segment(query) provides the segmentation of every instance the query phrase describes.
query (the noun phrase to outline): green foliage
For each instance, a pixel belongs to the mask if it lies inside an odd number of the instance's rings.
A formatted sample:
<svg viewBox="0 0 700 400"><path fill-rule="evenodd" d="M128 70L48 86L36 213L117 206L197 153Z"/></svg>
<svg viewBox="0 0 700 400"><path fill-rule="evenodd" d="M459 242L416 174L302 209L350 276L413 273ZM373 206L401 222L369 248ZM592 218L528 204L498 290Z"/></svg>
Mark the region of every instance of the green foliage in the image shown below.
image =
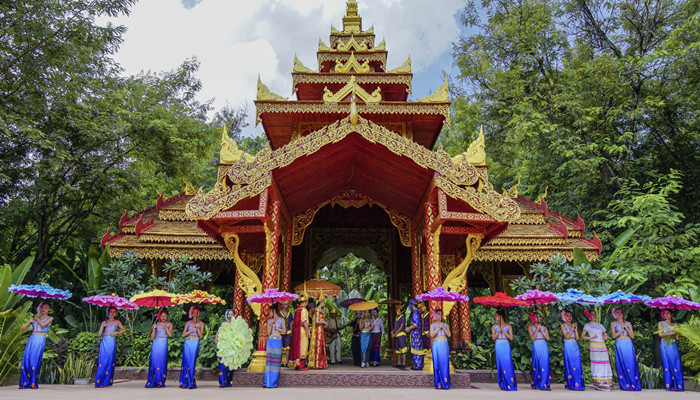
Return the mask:
<svg viewBox="0 0 700 400"><path fill-rule="evenodd" d="M11 292L8 292L8 288L13 284L18 285L22 283L34 260L34 257L28 257L13 269L10 265L6 264L0 268L0 311L5 311L11 309L25 296Z"/></svg>
<svg viewBox="0 0 700 400"><path fill-rule="evenodd" d="M683 340L681 344L686 350L682 356L682 358L684 365L690 368L690 373L686 373L686 376L691 376L693 373L692 380L696 386L700 381L700 318L696 316L692 316L688 322L680 324L674 327L674 331L680 334Z"/></svg>
<svg viewBox="0 0 700 400"><path fill-rule="evenodd" d="M25 303L24 306L18 309L8 309L0 312L0 386L5 385L8 377L19 370L19 366L25 341L28 334L20 330L20 326L32 316L29 310L30 303Z"/></svg>
<svg viewBox="0 0 700 400"><path fill-rule="evenodd" d="M96 358L98 354L99 350L99 344L100 338L98 338L97 333L93 331L84 331L77 334L75 338L72 339L70 347L70 352L78 354L85 354L91 357Z"/></svg>
<svg viewBox="0 0 700 400"><path fill-rule="evenodd" d="M133 335L133 338L122 334L118 339L118 343L120 348L120 353L123 358L121 362L121 366L147 367L149 365L150 353L152 341L148 332L142 332Z"/></svg>
<svg viewBox="0 0 700 400"><path fill-rule="evenodd" d="M59 374L59 383L66 384L72 383L73 379L85 379L90 378L95 365L96 359L90 357L86 354L76 353L70 353L67 357L62 367L58 368Z"/></svg>
<svg viewBox="0 0 700 400"><path fill-rule="evenodd" d="M489 346L487 347L483 347L466 342L457 349L450 359L456 369L464 369L471 370L488 369L490 370L495 368L495 361L493 348Z"/></svg>
<svg viewBox="0 0 700 400"><path fill-rule="evenodd" d="M210 272L206 272L200 271L198 266L191 263L191 259L183 255L181 258L173 259L169 262L163 265L162 270L166 276L158 277L158 286L164 287L165 290L171 293L187 293L193 290L204 286L212 280L212 276Z"/></svg>

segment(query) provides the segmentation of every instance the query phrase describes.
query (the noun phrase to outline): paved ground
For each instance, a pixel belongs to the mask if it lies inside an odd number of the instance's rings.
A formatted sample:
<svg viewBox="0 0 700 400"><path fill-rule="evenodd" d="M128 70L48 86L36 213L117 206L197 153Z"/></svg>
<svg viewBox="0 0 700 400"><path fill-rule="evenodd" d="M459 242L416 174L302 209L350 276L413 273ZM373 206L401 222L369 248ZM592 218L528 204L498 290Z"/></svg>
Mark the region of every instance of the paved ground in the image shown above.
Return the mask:
<svg viewBox="0 0 700 400"><path fill-rule="evenodd" d="M516 392L503 393L496 384L475 384L478 388L443 391L428 389L350 388L281 388L273 389L251 388L232 388L220 389L215 381L201 381L197 390L185 390L172 386L161 389L145 389L142 381L117 382L113 387L100 389L68 385L42 385L39 390L19 390L14 386L0 387L0 399L5 400L47 399L54 400L135 400L148 397L155 399L180 400L190 400L197 398L212 400L216 399L295 400L352 400L381 399L412 400L421 399L430 400L439 395L439 399L479 400L486 399L493 400L497 398L511 400L524 399L528 400L561 399L617 400L624 399L700 399L700 393L689 391L680 393L666 392L662 390L644 390L640 392L597 392L591 389L581 392L572 392L564 389L562 385L554 385L551 392L536 391L526 388Z"/></svg>

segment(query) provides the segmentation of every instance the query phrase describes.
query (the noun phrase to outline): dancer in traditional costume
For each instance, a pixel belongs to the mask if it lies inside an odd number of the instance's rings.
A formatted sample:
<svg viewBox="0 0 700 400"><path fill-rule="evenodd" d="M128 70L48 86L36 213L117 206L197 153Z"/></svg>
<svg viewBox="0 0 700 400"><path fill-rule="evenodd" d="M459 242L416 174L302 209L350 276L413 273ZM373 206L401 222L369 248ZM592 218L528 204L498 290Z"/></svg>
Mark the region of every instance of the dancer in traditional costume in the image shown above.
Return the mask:
<svg viewBox="0 0 700 400"><path fill-rule="evenodd" d="M286 367L289 359L289 354L291 342L293 319L294 321L294 314L289 309L289 302L280 303L279 314L284 319L285 323L285 327L286 331L282 334L283 356L283 366Z"/></svg>
<svg viewBox="0 0 700 400"><path fill-rule="evenodd" d="M406 331L410 336L411 353L413 357L411 370L422 370L424 361L424 357L425 351L423 345L421 331L422 325L422 321L418 307L418 301L414 300L409 300L410 320L410 324L407 326Z"/></svg>
<svg viewBox="0 0 700 400"><path fill-rule="evenodd" d="M372 309L373 327L371 334L371 346L369 362L370 366L374 367L378 367L381 361L381 344L382 336L385 335L385 330L384 326L383 321L379 316L378 309Z"/></svg>
<svg viewBox="0 0 700 400"><path fill-rule="evenodd" d="M492 328L492 338L495 342L495 352L497 372L498 383L501 390L509 391L513 391L517 390L517 386L513 361L512 359L510 342L513 338L513 331L511 325L507 324L505 320L505 313L501 310L495 311L495 319L496 323Z"/></svg>
<svg viewBox="0 0 700 400"><path fill-rule="evenodd" d="M21 365L19 387L21 389L38 389L38 383L43 355L46 341L46 335L54 318L48 316L51 307L49 303L45 302L41 302L37 307L37 314L30 318L23 326L19 329L23 331L32 326L32 332L26 344Z"/></svg>
<svg viewBox="0 0 700 400"><path fill-rule="evenodd" d="M329 312L329 316L326 327L326 335L329 340L329 346L330 364L333 365L337 363L342 364L341 354L342 346L340 335L340 331L343 327L337 318L338 312L334 309Z"/></svg>
<svg viewBox="0 0 700 400"><path fill-rule="evenodd" d="M430 335L432 339L432 356L434 379L435 389L442 389L447 390L451 388L449 372L450 368L450 348L448 339L451 335L449 326L443 322L442 310L438 309L435 312L436 322L431 324Z"/></svg>
<svg viewBox="0 0 700 400"><path fill-rule="evenodd" d="M623 313L621 309L612 308L612 313L616 320L611 323L611 331L612 335L615 340L615 348L616 366L619 385L622 390L631 391L641 391L641 385L636 357L636 352L632 340L634 337L634 332L631 323L624 320Z"/></svg>
<svg viewBox="0 0 700 400"><path fill-rule="evenodd" d="M592 382L596 390L605 391L611 391L613 386L612 377L612 370L610 364L607 346L604 344L608 337L605 327L596 321L597 317L596 312L585 310L584 313L590 322L586 323L583 328L581 339L590 341L590 355Z"/></svg>
<svg viewBox="0 0 700 400"><path fill-rule="evenodd" d="M308 354L310 332L309 321L309 315L306 307L309 299L308 294L305 292L299 295L300 304L295 311L293 325L288 366L293 367L298 370L308 370L307 360Z"/></svg>
<svg viewBox="0 0 700 400"><path fill-rule="evenodd" d="M218 377L219 383L220 388L228 387L232 386L233 375L233 371L231 370L224 364L220 360ZM225 313L225 319L221 326L228 323L231 323L234 317L234 313L232 309L228 309ZM218 330L215 339L215 345L218 345Z"/></svg>
<svg viewBox="0 0 700 400"><path fill-rule="evenodd" d="M196 369L196 360L198 356L200 341L203 335L204 323L199 320L200 310L199 306L195 305L189 309L189 317L192 319L186 323L182 335L185 339L182 354L181 372L179 382L180 388L185 389L197 389L195 377Z"/></svg>
<svg viewBox="0 0 700 400"><path fill-rule="evenodd" d="M398 359L397 368L405 368L406 364L407 345L406 336L406 319L403 313L401 304L395 304L395 310L396 316L391 334L394 345L394 351Z"/></svg>
<svg viewBox="0 0 700 400"><path fill-rule="evenodd" d="M581 355L578 343L579 335L577 325L573 320L573 313L567 309L562 312L562 320L564 321L560 326L561 331L564 338L563 354L564 364L564 378L565 388L576 391L585 390L585 383L583 377Z"/></svg>
<svg viewBox="0 0 700 400"><path fill-rule="evenodd" d="M664 389L671 391L684 391L684 383L682 371L681 359L676 341L678 334L674 332L672 327L678 325L671 320L673 315L670 309L663 309L661 315L664 320L659 322L658 326L659 334L661 338L660 348L664 379Z"/></svg>
<svg viewBox="0 0 700 400"><path fill-rule="evenodd" d="M364 368L369 365L369 357L371 337L371 333L373 329L373 320L369 310L364 310L364 316L362 322L362 326L360 336L361 349L362 357L362 362L361 367Z"/></svg>
<svg viewBox="0 0 700 400"><path fill-rule="evenodd" d="M551 382L550 359L548 344L549 336L548 329L541 324L541 316L535 312L530 312L530 319L532 324L528 328L528 334L533 342L532 349L532 380L531 389L551 390Z"/></svg>
<svg viewBox="0 0 700 400"><path fill-rule="evenodd" d="M95 381L95 387L103 387L112 386L113 382L117 345L116 336L125 333L126 330L120 321L116 320L117 309L114 307L109 307L107 311L109 317L107 321L103 321L98 332L98 337L102 336L99 349L98 364Z"/></svg>
<svg viewBox="0 0 700 400"><path fill-rule="evenodd" d="M325 329L326 325L325 316L323 309L325 305L325 300L322 294L321 294L313 316L313 325L312 342L314 359L309 362L311 368L318 369L328 369L326 352L325 337Z"/></svg>
<svg viewBox="0 0 700 400"><path fill-rule="evenodd" d="M351 350L353 357L353 362L355 366L362 366L362 356L360 338L362 327L362 311L356 311L353 320L351 321L351 325L353 329L351 340Z"/></svg>
<svg viewBox="0 0 700 400"><path fill-rule="evenodd" d="M266 364L263 384L263 388L274 388L278 387L281 365L283 348L282 341L282 334L286 332L285 320L280 315L278 309L278 304L273 304L270 308L271 318L268 320L267 327L268 338L266 346Z"/></svg>
<svg viewBox="0 0 700 400"><path fill-rule="evenodd" d="M151 332L152 343L150 356L149 367L147 378L146 388L160 388L165 387L165 383L167 376L168 350L168 338L172 336L173 330L173 324L167 321L168 317L168 311L164 309L158 312L159 321L153 325Z"/></svg>
<svg viewBox="0 0 700 400"><path fill-rule="evenodd" d="M431 350L430 325L430 312L428 308L425 303L421 302L418 306L421 314L421 338L423 347L426 354L428 354Z"/></svg>

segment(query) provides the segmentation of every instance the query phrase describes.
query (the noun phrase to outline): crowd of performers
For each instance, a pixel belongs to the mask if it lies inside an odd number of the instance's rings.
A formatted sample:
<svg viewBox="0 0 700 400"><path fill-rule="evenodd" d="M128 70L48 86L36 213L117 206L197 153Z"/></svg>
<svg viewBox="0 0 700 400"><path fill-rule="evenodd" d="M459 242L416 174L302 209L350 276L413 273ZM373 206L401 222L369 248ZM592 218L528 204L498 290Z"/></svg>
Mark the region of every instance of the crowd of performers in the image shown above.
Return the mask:
<svg viewBox="0 0 700 400"><path fill-rule="evenodd" d="M351 349L355 366L363 368L380 366L381 337L385 334L384 325L376 310L357 311L349 323L341 324L334 309L326 319L323 295L314 304L305 293L299 296L299 304L292 313L287 302L271 305L267 327L267 355L263 387L274 388L278 386L281 366L302 370L328 368L328 355L332 364L342 364L340 331L352 327ZM583 311L589 321L580 332L571 311L563 311L560 329L563 336L564 384L568 390L585 390L579 340L589 341L592 383L595 390L610 391L613 387L613 373L605 341L610 337L614 339L616 374L620 390L641 391L640 377L633 340L635 336L632 325L624 319L622 310L612 308L613 319L608 330L597 321L596 311ZM425 354L432 354L435 389L450 389L450 328L443 320L442 310L436 309L432 316L424 303L412 299L408 305L410 313L407 319L400 304L395 305L395 317L390 334L397 362L394 366L403 370L411 360L411 370L423 370ZM36 389L48 330L53 320L49 315L50 305L43 301L37 308L37 314L24 324L21 329L32 328L32 334L27 342L21 365L19 387ZM514 332L503 311L497 310L491 332L495 350L497 382L500 388L507 391L518 390L510 345ZM673 331L672 310L663 309L658 327L665 390L684 391L680 357L676 341L678 335ZM116 350L116 336L127 332L121 322L116 319L117 309L111 306L107 311L107 320L101 323L97 336L101 337L95 382L95 387L107 387L113 384ZM167 375L168 340L173 334L173 324L169 322L167 309L162 309L151 331L152 344L146 388L164 387ZM532 342L532 389L550 390L551 381L548 327L541 324L540 314L532 312L527 332ZM196 305L189 308L189 318L182 332L184 340L179 388L196 389L195 366L205 325L199 320L200 308ZM232 386L233 371L221 363L219 369L219 387ZM230 323L234 312L227 309L225 323ZM409 350L412 356L407 360Z"/></svg>

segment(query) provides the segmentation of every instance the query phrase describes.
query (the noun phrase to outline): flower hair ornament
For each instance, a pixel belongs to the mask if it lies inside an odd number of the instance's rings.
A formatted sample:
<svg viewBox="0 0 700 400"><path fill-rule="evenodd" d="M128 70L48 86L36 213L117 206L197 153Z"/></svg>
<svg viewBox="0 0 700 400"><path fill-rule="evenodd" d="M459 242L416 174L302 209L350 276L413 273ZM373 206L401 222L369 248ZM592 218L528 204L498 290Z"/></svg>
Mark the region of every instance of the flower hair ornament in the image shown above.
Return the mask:
<svg viewBox="0 0 700 400"><path fill-rule="evenodd" d="M613 307L611 310L611 315L615 318L617 318L616 315L615 315L618 310L618 309Z"/></svg>
<svg viewBox="0 0 700 400"><path fill-rule="evenodd" d="M594 320L592 313L588 310L584 310L584 314L590 322Z"/></svg>
<svg viewBox="0 0 700 400"><path fill-rule="evenodd" d="M561 313L561 317L564 322L566 322L566 314L567 314L566 310L562 310Z"/></svg>
<svg viewBox="0 0 700 400"><path fill-rule="evenodd" d="M538 314L534 312L530 312L529 317L533 325L537 323L537 319L536 317Z"/></svg>
<svg viewBox="0 0 700 400"><path fill-rule="evenodd" d="M41 309L44 304L48 304L46 305L50 304L46 302L40 302L37 307L37 314L41 314Z"/></svg>

